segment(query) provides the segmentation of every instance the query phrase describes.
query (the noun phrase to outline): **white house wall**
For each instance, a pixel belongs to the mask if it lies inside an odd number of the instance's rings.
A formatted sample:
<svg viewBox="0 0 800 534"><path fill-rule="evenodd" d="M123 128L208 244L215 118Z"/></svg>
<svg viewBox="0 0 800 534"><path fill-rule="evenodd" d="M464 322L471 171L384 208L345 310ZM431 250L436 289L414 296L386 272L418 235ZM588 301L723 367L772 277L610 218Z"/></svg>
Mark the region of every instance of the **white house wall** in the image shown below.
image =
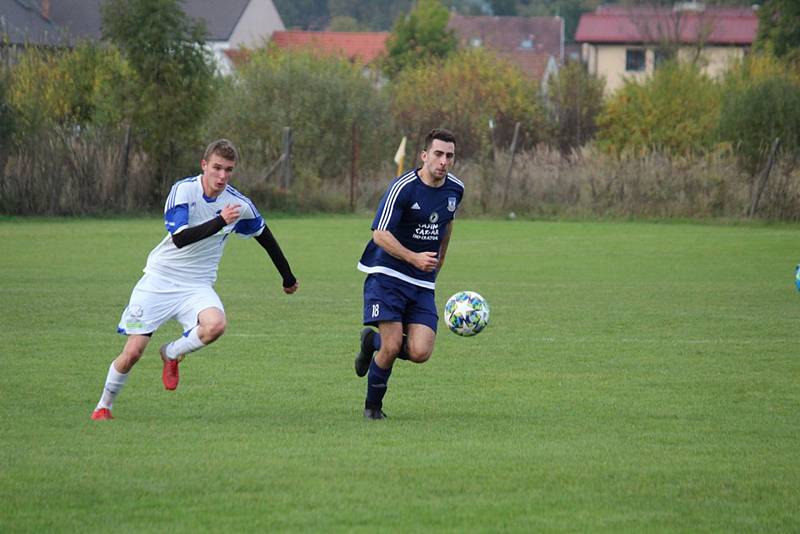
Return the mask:
<svg viewBox="0 0 800 534"><path fill-rule="evenodd" d="M267 42L274 31L284 31L285 27L280 16L271 0L252 0L245 9L228 42L229 47L234 49L243 46L254 48L263 45Z"/></svg>

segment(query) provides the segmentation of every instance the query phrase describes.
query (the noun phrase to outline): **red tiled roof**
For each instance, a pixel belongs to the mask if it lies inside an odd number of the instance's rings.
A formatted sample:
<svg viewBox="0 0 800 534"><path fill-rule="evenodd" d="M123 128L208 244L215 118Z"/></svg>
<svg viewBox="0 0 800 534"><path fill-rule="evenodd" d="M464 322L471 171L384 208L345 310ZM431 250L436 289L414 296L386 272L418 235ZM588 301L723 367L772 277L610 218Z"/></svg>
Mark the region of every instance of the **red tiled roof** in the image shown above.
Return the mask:
<svg viewBox="0 0 800 534"><path fill-rule="evenodd" d="M551 55L547 53L541 53L526 51L512 51L510 52L497 52L498 57L504 58L511 63L517 65L524 74L529 78L538 82L543 80L546 69Z"/></svg>
<svg viewBox="0 0 800 534"><path fill-rule="evenodd" d="M270 41L282 49L309 49L326 54L343 56L351 60L357 60L368 64L386 51L386 41L389 36L389 32L342 32L289 30L289 31L274 31Z"/></svg>
<svg viewBox="0 0 800 534"><path fill-rule="evenodd" d="M673 39L685 43L693 43L703 39L707 44L728 45L751 45L755 37L758 25L757 16L751 8L726 8L708 7L699 11L691 10L677 11L667 8L655 8L649 7L629 8L618 6L602 6L593 13L588 13L581 16L575 35L575 41L594 43L642 43L665 39Z"/></svg>
<svg viewBox="0 0 800 534"><path fill-rule="evenodd" d="M560 60L562 52L561 44L563 25L563 20L558 17L522 17L478 16L464 16L457 14L452 14L447 27L453 30L463 46L470 46L473 39L481 40L481 46L499 51L510 52L518 50L529 52L544 53ZM523 41L527 41L531 48L523 49L521 45Z"/></svg>

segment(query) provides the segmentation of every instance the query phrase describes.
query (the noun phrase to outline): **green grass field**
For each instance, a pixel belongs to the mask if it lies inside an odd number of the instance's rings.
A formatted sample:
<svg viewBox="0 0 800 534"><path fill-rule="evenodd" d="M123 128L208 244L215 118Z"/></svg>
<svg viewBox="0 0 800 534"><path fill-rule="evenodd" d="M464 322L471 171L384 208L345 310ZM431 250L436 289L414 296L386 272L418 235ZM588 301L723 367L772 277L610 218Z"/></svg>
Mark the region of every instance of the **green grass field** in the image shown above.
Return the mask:
<svg viewBox="0 0 800 534"><path fill-rule="evenodd" d="M6 220L0 223L0 342L0 532L166 532L307 531L324 532L425 531L792 532L800 531L800 350L798 344L800 295L792 287L793 268L800 256L798 227L462 220L457 223L437 292L439 307L456 290L476 289L492 304L491 326L475 338L461 338L441 329L432 359L424 365L397 363L384 404L389 420L369 423L361 418L365 385L351 370L360 328L362 275L354 267L369 233L370 216L272 220L271 225L302 284L297 295L283 296L276 270L256 242L233 239L222 262L217 289L227 308L229 328L220 341L183 361L180 389L169 393L161 386L157 346L177 336L181 328L173 321L159 331L114 406L115 421L90 421L109 365L124 343L114 328L147 255L164 233L160 220Z"/></svg>

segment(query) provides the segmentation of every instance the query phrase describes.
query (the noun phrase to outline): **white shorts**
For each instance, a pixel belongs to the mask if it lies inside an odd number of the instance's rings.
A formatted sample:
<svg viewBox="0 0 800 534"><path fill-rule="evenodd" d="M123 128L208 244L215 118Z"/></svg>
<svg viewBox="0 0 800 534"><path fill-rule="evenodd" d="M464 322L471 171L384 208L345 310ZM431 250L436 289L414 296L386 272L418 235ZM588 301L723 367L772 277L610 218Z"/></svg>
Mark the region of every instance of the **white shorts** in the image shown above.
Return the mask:
<svg viewBox="0 0 800 534"><path fill-rule="evenodd" d="M128 304L121 317L117 331L122 334L147 334L155 332L162 324L173 318L181 323L186 333L196 326L199 314L202 310L213 307L225 312L221 301L212 286L193 286L181 285L152 274L145 273L133 290Z"/></svg>

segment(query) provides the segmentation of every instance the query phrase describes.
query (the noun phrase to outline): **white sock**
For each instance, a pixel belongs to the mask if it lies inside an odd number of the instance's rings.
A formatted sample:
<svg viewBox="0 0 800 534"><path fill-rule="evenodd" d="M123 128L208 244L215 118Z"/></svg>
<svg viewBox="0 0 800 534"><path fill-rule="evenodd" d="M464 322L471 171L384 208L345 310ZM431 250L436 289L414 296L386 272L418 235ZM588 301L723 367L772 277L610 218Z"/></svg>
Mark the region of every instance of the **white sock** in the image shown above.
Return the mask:
<svg viewBox="0 0 800 534"><path fill-rule="evenodd" d="M100 409L104 408L111 409L115 398L122 388L127 380L130 373L120 373L115 369L113 361L109 369L102 395L96 409Z"/></svg>
<svg viewBox="0 0 800 534"><path fill-rule="evenodd" d="M167 358L172 359L176 359L181 356L195 351L201 348L205 345L200 339L197 333L197 327L195 327L185 336L183 336L168 344L165 351Z"/></svg>

